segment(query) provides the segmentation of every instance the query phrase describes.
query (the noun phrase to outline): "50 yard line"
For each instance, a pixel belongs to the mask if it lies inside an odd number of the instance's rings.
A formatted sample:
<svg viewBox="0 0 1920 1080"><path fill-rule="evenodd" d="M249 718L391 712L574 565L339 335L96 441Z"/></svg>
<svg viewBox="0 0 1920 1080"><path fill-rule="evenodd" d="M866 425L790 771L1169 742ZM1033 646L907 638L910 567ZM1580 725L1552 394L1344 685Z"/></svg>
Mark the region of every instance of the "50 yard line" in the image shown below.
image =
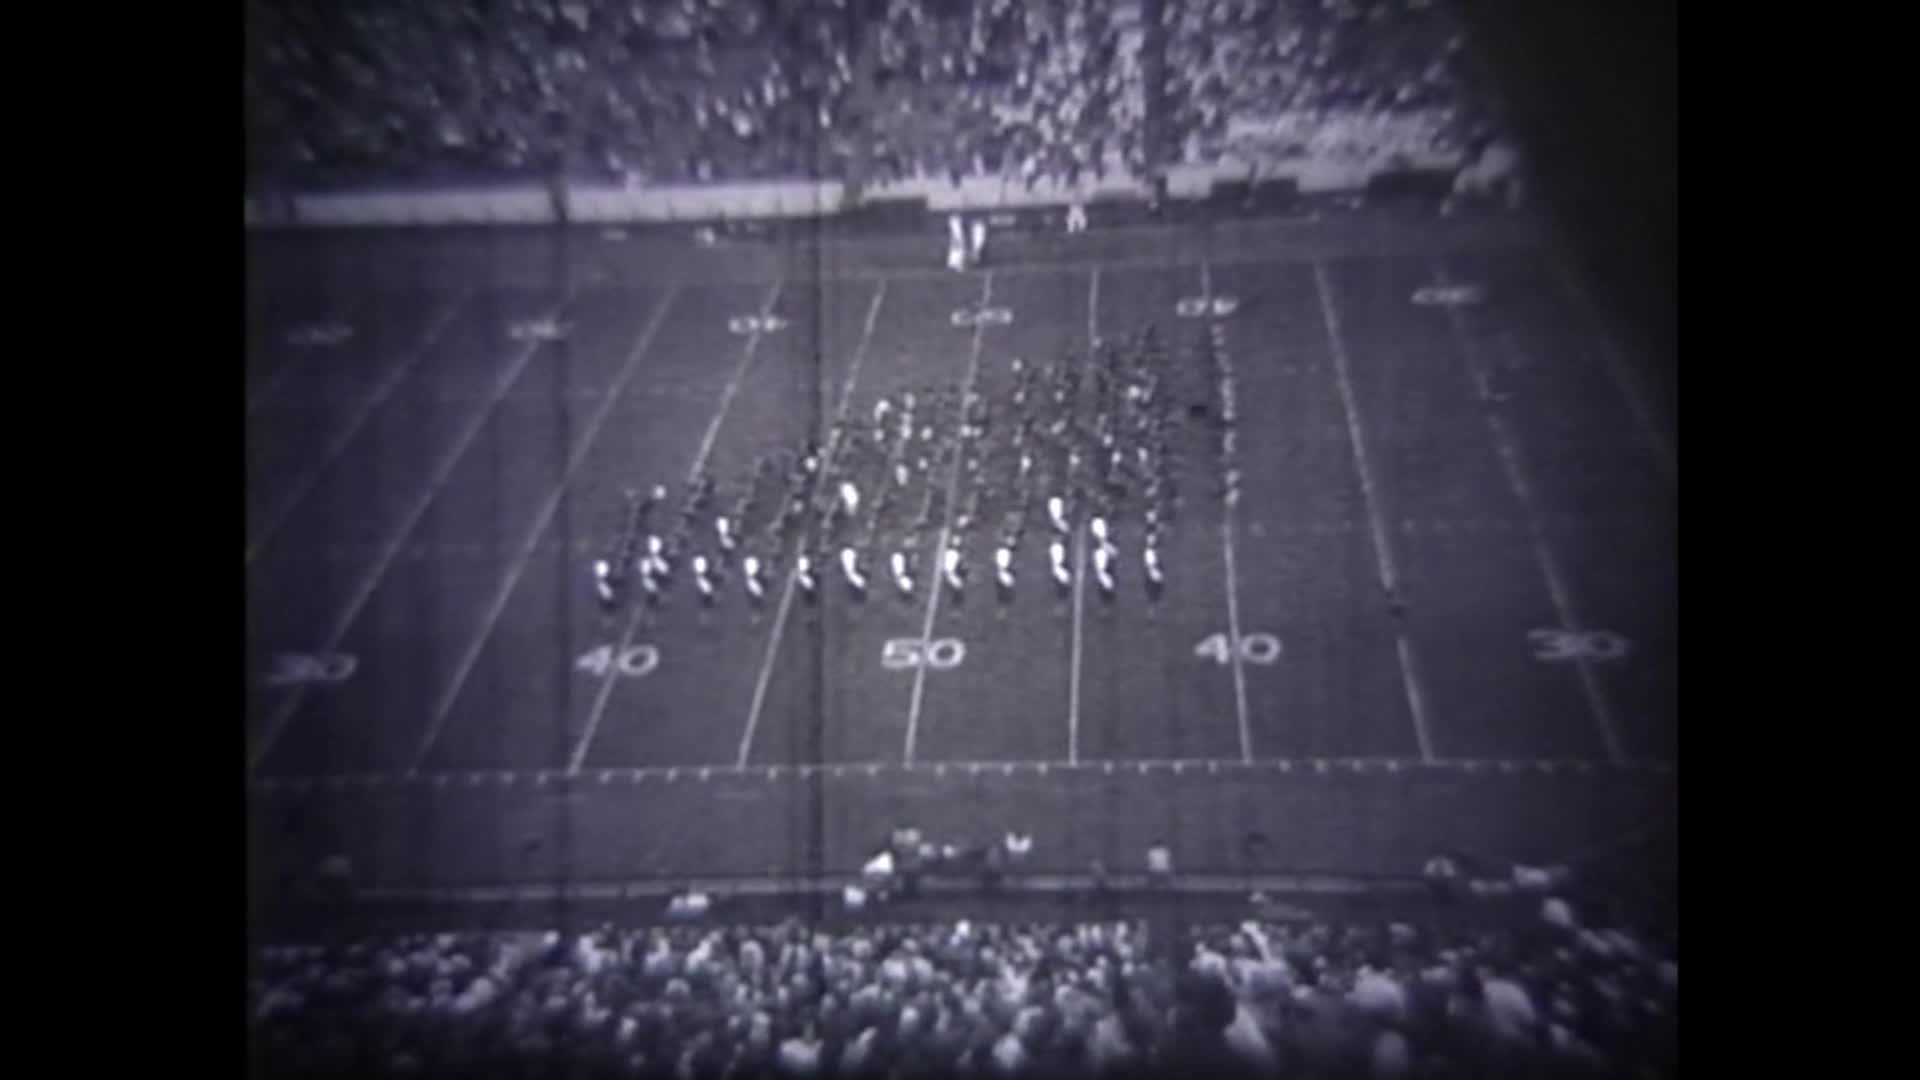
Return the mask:
<svg viewBox="0 0 1920 1080"><path fill-rule="evenodd" d="M960 421L956 424L955 453L947 486L942 526L933 558L929 560L932 570L928 603L920 637L923 662L916 666L910 699L904 748L904 762L912 765L916 747L919 718L923 702L927 665L924 661L924 653L937 615L940 593L939 571L941 558L949 543L958 481L963 471L965 446L959 431L964 424L966 403L977 377L985 324L976 320L967 372L960 396ZM989 270L984 277L980 306L984 308L992 296L993 272Z"/></svg>
<svg viewBox="0 0 1920 1080"><path fill-rule="evenodd" d="M1077 764L1080 721L1080 692L1082 667L1083 611L1085 564L1085 524L1080 522L1075 527L1074 606L1071 641L1068 719L1068 762ZM1095 265L1090 276L1087 334L1088 340L1088 365L1092 366L1098 334L1098 314L1100 267Z"/></svg>
<svg viewBox="0 0 1920 1080"><path fill-rule="evenodd" d="M687 475L689 486L698 479L710 455L723 421L747 371L752 365L764 335L757 323L747 337L739 362L724 389L720 400L699 445ZM577 776L603 719L619 674L618 664L613 664L602 677L589 713L586 726L570 757L566 772L569 777ZM635 603L612 655L617 658L624 656L639 628L645 609L643 604ZM759 314L761 322L771 315L779 297L783 283L777 279L770 287Z"/></svg>
<svg viewBox="0 0 1920 1080"><path fill-rule="evenodd" d="M737 763L741 768L747 766L770 680L797 585L797 560L789 568L775 616L771 635L759 669L747 720L737 755ZM837 421L846 417L887 290L887 279L882 277L874 293L859 340L834 414ZM840 429L836 421L828 437L818 462L819 474L823 483L838 449Z"/></svg>

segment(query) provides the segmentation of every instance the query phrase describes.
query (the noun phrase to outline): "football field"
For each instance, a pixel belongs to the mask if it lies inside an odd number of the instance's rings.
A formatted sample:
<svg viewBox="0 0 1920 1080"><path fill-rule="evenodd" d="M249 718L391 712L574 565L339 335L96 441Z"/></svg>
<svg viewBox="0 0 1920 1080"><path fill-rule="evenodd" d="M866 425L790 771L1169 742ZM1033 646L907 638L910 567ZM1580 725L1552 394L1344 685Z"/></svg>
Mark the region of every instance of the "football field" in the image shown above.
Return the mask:
<svg viewBox="0 0 1920 1080"><path fill-rule="evenodd" d="M1672 813L1676 748L1676 467L1672 403L1642 379L1554 252L1522 223L1381 221L1353 220L1144 228L1067 240L1008 236L980 270L945 272L934 221L924 243L808 234L711 251L672 235L542 237L384 234L258 242L248 316L248 755L250 804L268 835L290 815L325 821L366 882L398 888L850 870L893 823L960 839L1029 831L1040 868L1136 864L1148 843L1170 841L1186 867L1239 871L1251 833L1271 866L1357 875L1407 873L1432 851L1463 846L1519 858L1561 859ZM1166 547L1166 592L1150 604L1129 561L1111 602L1087 585L1084 524L1073 542L1077 587L1056 594L1037 551L1010 606L983 584L958 598L927 579L910 602L827 587L810 604L781 563L760 606L728 587L709 609L680 587L660 607L601 612L586 568L609 544L625 489L743 475L759 456L825 439L832 420L928 384L971 388L993 402L1011 393L1013 356L1040 363L1151 325L1177 351L1217 333L1237 385L1242 492L1232 505L1196 481ZM546 315L571 324L565 341L530 339L515 328ZM989 533L967 537L970 564L989 565Z"/></svg>

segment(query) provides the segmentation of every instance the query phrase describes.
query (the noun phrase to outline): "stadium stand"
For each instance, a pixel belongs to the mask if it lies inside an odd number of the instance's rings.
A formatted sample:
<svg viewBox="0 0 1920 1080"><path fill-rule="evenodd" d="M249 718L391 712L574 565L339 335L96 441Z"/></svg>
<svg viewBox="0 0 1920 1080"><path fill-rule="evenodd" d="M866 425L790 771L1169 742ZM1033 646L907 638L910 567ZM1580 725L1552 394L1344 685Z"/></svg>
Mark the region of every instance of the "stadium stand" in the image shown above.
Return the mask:
<svg viewBox="0 0 1920 1080"><path fill-rule="evenodd" d="M790 920L772 925L684 925L585 932L430 934L370 938L324 946L272 946L257 952L248 1000L256 1066L273 1075L565 1071L567 1075L1127 1075L1145 1069L1169 1075L1322 1076L1671 1075L1677 1022L1677 958L1653 937L1616 928L1583 926L1565 901L1555 898L1517 927L1461 931L1411 925L1249 920L1230 926L1148 921L877 923L830 930Z"/></svg>
<svg viewBox="0 0 1920 1080"><path fill-rule="evenodd" d="M1228 158L1267 165L1307 157L1386 162L1459 151L1487 118L1486 102L1476 95L1463 67L1464 39L1444 6L1427 0L1219 0L1206 3L1166 5L1168 92L1174 160L1198 165Z"/></svg>
<svg viewBox="0 0 1920 1080"><path fill-rule="evenodd" d="M833 178L874 185L916 177L995 176L1027 183L1116 174L1143 176L1166 164L1287 159L1310 154L1380 159L1459 148L1474 119L1458 62L1462 42L1442 7L1427 0L1202 0L1190 2L839 0L777 5L710 0L503 0L497 4L270 0L253 7L245 85L250 179L284 187L373 182L425 184L556 175L633 185ZM1148 94L1146 70L1169 72L1162 94ZM1146 131L1161 130L1165 153L1150 156ZM1156 12L1166 33L1147 33Z"/></svg>

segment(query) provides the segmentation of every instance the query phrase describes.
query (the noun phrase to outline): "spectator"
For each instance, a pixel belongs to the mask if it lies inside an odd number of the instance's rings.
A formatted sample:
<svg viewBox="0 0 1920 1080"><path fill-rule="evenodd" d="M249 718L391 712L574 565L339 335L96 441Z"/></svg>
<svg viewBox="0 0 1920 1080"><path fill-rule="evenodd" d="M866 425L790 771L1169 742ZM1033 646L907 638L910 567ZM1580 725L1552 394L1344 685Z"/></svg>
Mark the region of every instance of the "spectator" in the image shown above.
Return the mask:
<svg viewBox="0 0 1920 1080"><path fill-rule="evenodd" d="M1165 887L1169 885L1174 871L1171 850L1164 844L1156 844L1149 848L1146 857L1146 867L1150 885L1158 887Z"/></svg>

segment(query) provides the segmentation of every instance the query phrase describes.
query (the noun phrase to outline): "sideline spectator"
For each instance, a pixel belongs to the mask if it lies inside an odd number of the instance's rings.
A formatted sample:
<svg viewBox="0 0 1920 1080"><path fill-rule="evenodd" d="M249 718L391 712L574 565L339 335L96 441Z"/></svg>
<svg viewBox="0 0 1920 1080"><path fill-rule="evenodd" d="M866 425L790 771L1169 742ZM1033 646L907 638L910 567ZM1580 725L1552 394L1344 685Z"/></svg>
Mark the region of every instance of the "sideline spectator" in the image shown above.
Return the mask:
<svg viewBox="0 0 1920 1080"><path fill-rule="evenodd" d="M1677 964L1649 941L1621 927L1589 928L1577 942L1560 933L1530 933L1531 922L1467 933L1413 926L1245 921L1236 926L1184 927L1166 949L1130 922L859 926L830 932L791 920L776 925L595 930L584 934L404 934L328 947L278 945L260 949L247 988L253 1044L264 1074L365 1062L422 1071L470 1070L504 1062L582 1070L680 1069L701 1076L731 1067L743 1075L926 1075L966 1069L1009 1077L1076 1071L1107 1077L1148 1065L1186 1075L1354 1074L1497 1075L1519 1070L1669 1076L1677 1022Z"/></svg>

